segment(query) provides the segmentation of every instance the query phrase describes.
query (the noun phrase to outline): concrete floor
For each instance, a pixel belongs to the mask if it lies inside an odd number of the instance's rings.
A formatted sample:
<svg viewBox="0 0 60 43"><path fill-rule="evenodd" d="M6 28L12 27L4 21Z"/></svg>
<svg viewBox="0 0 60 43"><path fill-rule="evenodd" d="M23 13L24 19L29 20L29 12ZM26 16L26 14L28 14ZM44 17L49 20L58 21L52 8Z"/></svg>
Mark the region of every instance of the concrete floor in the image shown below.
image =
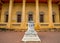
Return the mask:
<svg viewBox="0 0 60 43"><path fill-rule="evenodd" d="M4 32L0 32L0 43L24 43L21 41L24 34L24 32L17 32L11 31L8 31ZM41 43L60 43L60 32L38 32L38 36L40 37L41 41Z"/></svg>

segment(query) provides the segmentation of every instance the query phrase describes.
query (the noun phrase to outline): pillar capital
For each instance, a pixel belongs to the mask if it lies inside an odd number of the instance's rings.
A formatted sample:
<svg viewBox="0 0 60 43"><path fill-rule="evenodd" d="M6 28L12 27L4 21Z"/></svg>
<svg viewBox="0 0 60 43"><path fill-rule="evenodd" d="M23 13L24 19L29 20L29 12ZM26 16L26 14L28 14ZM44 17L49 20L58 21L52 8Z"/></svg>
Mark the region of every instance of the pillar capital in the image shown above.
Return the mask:
<svg viewBox="0 0 60 43"><path fill-rule="evenodd" d="M26 0L23 0L23 3L26 3Z"/></svg>

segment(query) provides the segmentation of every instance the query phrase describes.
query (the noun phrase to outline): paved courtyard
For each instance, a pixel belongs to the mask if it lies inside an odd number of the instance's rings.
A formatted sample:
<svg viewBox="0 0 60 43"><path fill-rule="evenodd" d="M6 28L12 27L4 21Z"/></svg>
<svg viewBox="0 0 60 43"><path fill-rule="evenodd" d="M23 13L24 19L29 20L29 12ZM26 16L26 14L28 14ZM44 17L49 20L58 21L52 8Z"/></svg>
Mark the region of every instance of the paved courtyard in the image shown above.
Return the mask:
<svg viewBox="0 0 60 43"><path fill-rule="evenodd" d="M4 32L0 32L0 43L24 43L21 41L24 34L24 32L17 32L11 31L8 31ZM38 34L41 40L41 43L60 43L60 32L38 32Z"/></svg>

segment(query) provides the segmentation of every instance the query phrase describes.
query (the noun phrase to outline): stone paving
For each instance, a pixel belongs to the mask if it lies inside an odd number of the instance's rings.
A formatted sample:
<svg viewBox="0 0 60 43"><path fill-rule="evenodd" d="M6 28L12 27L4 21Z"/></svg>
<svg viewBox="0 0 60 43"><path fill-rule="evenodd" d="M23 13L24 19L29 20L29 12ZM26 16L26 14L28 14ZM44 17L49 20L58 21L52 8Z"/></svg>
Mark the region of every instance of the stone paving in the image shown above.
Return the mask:
<svg viewBox="0 0 60 43"><path fill-rule="evenodd" d="M21 41L23 36L25 32L17 32L11 31L8 31L4 32L0 32L0 43L24 43ZM60 43L60 32L38 32L38 36L40 37L41 41L41 43ZM30 41L29 43L31 43Z"/></svg>

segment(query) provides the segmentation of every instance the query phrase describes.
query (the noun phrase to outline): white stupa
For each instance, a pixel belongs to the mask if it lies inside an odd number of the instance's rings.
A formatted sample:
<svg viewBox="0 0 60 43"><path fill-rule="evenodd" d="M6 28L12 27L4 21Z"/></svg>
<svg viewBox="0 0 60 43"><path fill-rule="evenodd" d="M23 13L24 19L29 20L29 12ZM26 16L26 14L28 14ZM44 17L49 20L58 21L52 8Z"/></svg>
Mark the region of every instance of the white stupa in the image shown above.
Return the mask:
<svg viewBox="0 0 60 43"><path fill-rule="evenodd" d="M22 41L26 41L24 42L29 41L40 41L41 42L40 38L38 37L37 33L34 29L34 22L32 21L31 20L28 24L28 29L25 33L23 39L22 37Z"/></svg>

